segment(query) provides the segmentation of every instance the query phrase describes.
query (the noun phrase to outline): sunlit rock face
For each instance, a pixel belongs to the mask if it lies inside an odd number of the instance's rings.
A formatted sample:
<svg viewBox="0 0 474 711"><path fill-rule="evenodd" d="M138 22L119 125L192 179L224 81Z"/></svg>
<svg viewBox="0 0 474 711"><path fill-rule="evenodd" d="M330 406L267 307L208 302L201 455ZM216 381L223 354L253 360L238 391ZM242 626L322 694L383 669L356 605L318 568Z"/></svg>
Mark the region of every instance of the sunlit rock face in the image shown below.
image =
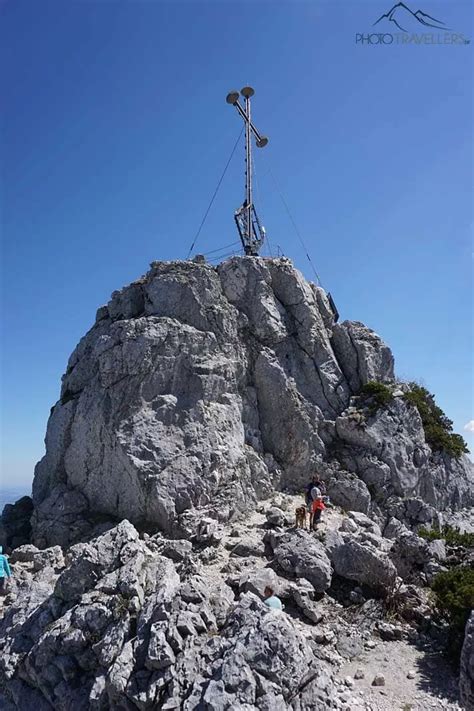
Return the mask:
<svg viewBox="0 0 474 711"><path fill-rule="evenodd" d="M286 487L299 492L315 469L326 479L332 478L347 499L355 475L361 480L354 492L367 511L370 491L377 489L378 501L420 497L429 507L466 506L473 495L472 470L465 458L434 457L425 442L421 421L414 409L399 400L367 421L364 428L356 428L346 413L352 398L368 380L394 381L393 356L379 336L358 321L336 324L325 291L306 281L287 259L235 257L216 267L196 262L154 262L146 275L114 294L108 304L98 310L96 323L81 340L69 359L58 403L53 407L46 434L46 454L36 467L34 486L33 540L39 545L64 545L88 536L102 521L128 519L138 528L178 534L196 508L217 519L230 520L276 488Z"/></svg>

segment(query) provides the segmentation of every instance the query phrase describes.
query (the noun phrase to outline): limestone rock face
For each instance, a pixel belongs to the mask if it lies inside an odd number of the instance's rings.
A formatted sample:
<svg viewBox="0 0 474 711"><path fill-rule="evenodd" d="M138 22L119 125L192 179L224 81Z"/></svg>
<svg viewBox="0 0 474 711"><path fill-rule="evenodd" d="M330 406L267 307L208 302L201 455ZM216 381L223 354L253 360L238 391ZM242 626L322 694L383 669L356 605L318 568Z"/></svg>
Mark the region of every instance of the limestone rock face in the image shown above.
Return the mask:
<svg viewBox="0 0 474 711"><path fill-rule="evenodd" d="M268 497L276 487L300 492L315 468L327 479L331 477L334 496L340 504L368 513L375 493L384 502L391 497L395 507L411 496L435 507L468 506L474 495L467 462L433 454L425 442L419 414L399 398L360 428L346 413L352 398L367 380L393 381L393 358L389 349L374 332L356 321L336 325L325 292L306 281L287 259L232 258L217 267L195 262L154 262L146 275L113 295L108 304L98 310L96 323L72 352L62 384L61 397L52 410L46 434L46 454L36 467L33 491L33 542L40 547L69 544L89 538L126 518L141 530L160 530L177 537L196 535L194 509L223 523L254 507L257 499ZM357 475L351 484L344 472Z"/></svg>
<svg viewBox="0 0 474 711"><path fill-rule="evenodd" d="M460 689L461 701L467 711L474 709L474 612L472 612L467 622L465 632L465 637L461 655L460 674Z"/></svg>
<svg viewBox="0 0 474 711"><path fill-rule="evenodd" d="M424 520L419 505L415 514L414 510L398 510L398 514L413 523L432 520L436 509L441 510L448 507L467 508L474 503L474 466L465 454L457 459L442 453L432 452L426 442L422 422L416 407L409 404L401 397L395 397L387 407L381 408L368 421L361 424L350 414L343 413L335 420L338 445L338 458L345 468L357 474L373 492L377 494L376 498L386 501L391 495L407 502L411 499L419 499L427 514ZM406 508L406 502L401 508Z"/></svg>
<svg viewBox="0 0 474 711"><path fill-rule="evenodd" d="M335 353L339 363L353 392L357 392L365 384L369 381L377 380L384 382L392 382L394 378L394 359L390 350L385 344L381 344L379 337L362 323L346 321L342 323L334 325L332 340Z"/></svg>

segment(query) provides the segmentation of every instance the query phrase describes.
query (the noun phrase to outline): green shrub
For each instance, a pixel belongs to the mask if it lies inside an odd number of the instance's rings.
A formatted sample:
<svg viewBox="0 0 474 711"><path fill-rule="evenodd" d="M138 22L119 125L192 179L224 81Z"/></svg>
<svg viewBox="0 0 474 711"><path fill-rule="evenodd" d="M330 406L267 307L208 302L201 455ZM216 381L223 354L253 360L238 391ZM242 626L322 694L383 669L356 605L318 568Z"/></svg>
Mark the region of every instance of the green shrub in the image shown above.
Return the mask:
<svg viewBox="0 0 474 711"><path fill-rule="evenodd" d="M459 529L446 525L440 531L439 529L429 530L423 527L418 530L418 535L423 538L430 541L440 539L444 539L447 545L456 546L470 547L474 546L474 533L461 533Z"/></svg>
<svg viewBox="0 0 474 711"><path fill-rule="evenodd" d="M448 646L446 651L450 659L457 664L459 660L463 642L466 623L474 604L474 569L461 566L457 566L449 570L438 574L433 581L431 586L435 594L435 601L438 611L449 622L449 629Z"/></svg>
<svg viewBox="0 0 474 711"><path fill-rule="evenodd" d="M370 415L374 415L378 409L387 405L392 401L393 397L392 389L387 385L383 383L375 381L368 381L361 389L359 395L362 396L365 405L369 411Z"/></svg>
<svg viewBox="0 0 474 711"><path fill-rule="evenodd" d="M425 438L427 442L434 451L443 451L456 458L469 451L466 443L461 435L452 432L452 422L436 404L433 395L428 392L425 387L420 386L415 383L411 383L409 392L405 393L404 398L407 402L413 405L417 408L421 418L425 434Z"/></svg>

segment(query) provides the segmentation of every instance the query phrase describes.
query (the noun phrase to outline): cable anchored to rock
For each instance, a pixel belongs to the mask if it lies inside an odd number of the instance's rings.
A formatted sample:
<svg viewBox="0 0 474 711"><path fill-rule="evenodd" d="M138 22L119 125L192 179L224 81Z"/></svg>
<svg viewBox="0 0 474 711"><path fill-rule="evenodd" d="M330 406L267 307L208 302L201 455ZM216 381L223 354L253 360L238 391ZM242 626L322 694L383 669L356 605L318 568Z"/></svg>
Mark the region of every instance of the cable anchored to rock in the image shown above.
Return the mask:
<svg viewBox="0 0 474 711"><path fill-rule="evenodd" d="M242 135L244 130L244 126L240 132L238 137L234 145L230 155L223 172L218 182L213 195L207 208L187 255L186 259L189 259L190 256L203 227L221 185L231 161Z"/></svg>
<svg viewBox="0 0 474 711"><path fill-rule="evenodd" d="M307 247L290 210L287 202L279 186L275 176L271 168L267 162L267 168L268 172L271 176L275 186L275 188L280 197L296 235L298 238L317 281L320 286L324 288L321 279L314 266Z"/></svg>
<svg viewBox="0 0 474 711"><path fill-rule="evenodd" d="M240 242L236 241L234 242L229 244L222 247L211 250L207 252L202 252L203 256L207 257L208 255L213 254L217 252L223 251L239 244L239 243Z"/></svg>

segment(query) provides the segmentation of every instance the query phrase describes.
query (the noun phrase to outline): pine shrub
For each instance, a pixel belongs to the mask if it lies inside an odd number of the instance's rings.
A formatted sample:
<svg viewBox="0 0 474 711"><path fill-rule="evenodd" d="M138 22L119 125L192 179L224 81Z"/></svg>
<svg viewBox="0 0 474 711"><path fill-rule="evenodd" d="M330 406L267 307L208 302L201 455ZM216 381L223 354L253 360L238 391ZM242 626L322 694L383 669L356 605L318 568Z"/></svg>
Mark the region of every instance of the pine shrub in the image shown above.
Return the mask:
<svg viewBox="0 0 474 711"><path fill-rule="evenodd" d="M434 592L436 605L439 612L447 621L449 625L448 645L446 651L448 656L454 663L458 665L464 638L464 633L466 624L471 611L474 606L474 569L470 567L456 566L449 570L439 573L434 579L431 586Z"/></svg>
<svg viewBox="0 0 474 711"><path fill-rule="evenodd" d="M460 546L468 548L474 546L474 533L462 533L458 528L454 528L446 524L442 529L437 529L429 530L423 527L418 530L418 535L423 538L429 541L441 539L445 541L447 545L454 546Z"/></svg>
<svg viewBox="0 0 474 711"><path fill-rule="evenodd" d="M435 451L443 451L454 457L459 457L464 453L469 451L466 443L462 436L452 432L453 426L452 422L436 404L434 395L430 394L427 389L415 383L410 383L410 389L404 396L405 400L416 407L420 415L425 433L425 438L430 447Z"/></svg>
<svg viewBox="0 0 474 711"><path fill-rule="evenodd" d="M393 397L392 389L387 385L381 382L375 381L368 381L361 389L359 393L363 400L365 405L369 411L370 415L374 415L378 409L388 405L392 401Z"/></svg>

